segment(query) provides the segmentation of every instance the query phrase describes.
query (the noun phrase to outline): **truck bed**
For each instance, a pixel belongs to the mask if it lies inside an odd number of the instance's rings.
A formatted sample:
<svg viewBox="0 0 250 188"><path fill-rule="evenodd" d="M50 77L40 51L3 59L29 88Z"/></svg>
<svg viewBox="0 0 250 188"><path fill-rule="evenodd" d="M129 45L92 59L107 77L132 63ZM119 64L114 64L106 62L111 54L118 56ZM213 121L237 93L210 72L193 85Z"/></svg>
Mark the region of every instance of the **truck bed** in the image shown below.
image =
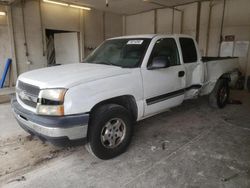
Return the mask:
<svg viewBox="0 0 250 188"><path fill-rule="evenodd" d="M237 57L217 57L203 56L202 59L203 62L208 62L220 60L235 59L237 59Z"/></svg>
<svg viewBox="0 0 250 188"><path fill-rule="evenodd" d="M204 68L205 69L204 71L205 75L203 89L202 87L201 95L206 95L210 93L214 87L217 81L220 77L222 75L225 73L229 73L238 70L239 67L238 62L238 58L226 57L203 57L202 59L205 65Z"/></svg>

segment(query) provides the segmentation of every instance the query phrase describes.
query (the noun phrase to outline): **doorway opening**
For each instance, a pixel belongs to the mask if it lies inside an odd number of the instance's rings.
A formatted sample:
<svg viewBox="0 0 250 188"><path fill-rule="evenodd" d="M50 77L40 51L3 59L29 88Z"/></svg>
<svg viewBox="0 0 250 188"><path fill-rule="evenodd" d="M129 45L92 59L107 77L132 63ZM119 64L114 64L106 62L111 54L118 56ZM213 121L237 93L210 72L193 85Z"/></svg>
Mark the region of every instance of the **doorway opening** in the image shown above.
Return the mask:
<svg viewBox="0 0 250 188"><path fill-rule="evenodd" d="M46 36L47 54L47 65L50 66L55 66L65 64L75 63L79 63L80 62L79 43L79 32L60 30L46 29L45 32Z"/></svg>

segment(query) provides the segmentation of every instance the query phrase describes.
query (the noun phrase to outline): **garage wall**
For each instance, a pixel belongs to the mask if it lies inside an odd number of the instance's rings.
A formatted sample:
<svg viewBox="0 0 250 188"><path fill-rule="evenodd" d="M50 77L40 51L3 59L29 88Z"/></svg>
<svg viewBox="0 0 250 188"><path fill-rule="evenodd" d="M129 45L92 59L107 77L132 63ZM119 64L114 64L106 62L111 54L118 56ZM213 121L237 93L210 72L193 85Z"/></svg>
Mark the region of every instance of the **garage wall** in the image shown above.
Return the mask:
<svg viewBox="0 0 250 188"><path fill-rule="evenodd" d="M224 24L225 26L223 30L223 36L228 35L235 35L235 40L238 41L245 40L250 41L250 10L249 12L250 6L250 1L248 0L238 0L236 1L232 0L228 0L228 3L226 4L225 19ZM244 58L240 58L241 71L246 71L247 67L248 69L248 75L250 75L250 50L249 48L248 57Z"/></svg>
<svg viewBox="0 0 250 188"><path fill-rule="evenodd" d="M123 23L121 15L105 12L94 10L92 11L86 11L84 12L85 18L85 24L84 22L85 28L84 32L85 44L85 55L87 55L93 51L96 47L104 41L104 39L120 36L122 35L122 27L123 29L122 23Z"/></svg>
<svg viewBox="0 0 250 188"><path fill-rule="evenodd" d="M93 51L104 39L104 33L103 16L103 12L99 11L86 11L85 14L85 38L85 49L86 55L87 55Z"/></svg>
<svg viewBox="0 0 250 188"><path fill-rule="evenodd" d="M250 5L250 0L226 0L225 14L224 23L222 35L224 37L227 35L234 35L237 42L241 40L246 41L250 41L250 13L249 9ZM219 56L220 40L220 30L222 22L222 18L223 2L221 1L217 1L212 7L211 12L211 24L209 33L210 39L208 45L208 51L207 56ZM207 26L208 22L209 3L205 1L202 5L201 17L200 26L200 37L199 35L200 43L200 47L204 53L206 50ZM250 60L249 56L244 58L240 58L240 65L242 73L247 73L246 68L248 65L248 75L250 75ZM248 53L250 55L250 49Z"/></svg>
<svg viewBox="0 0 250 188"><path fill-rule="evenodd" d="M154 26L155 22L154 15L154 11L150 11L148 12L147 12L139 14L128 16L126 16L125 22L126 26L125 33L126 31L126 35L144 34L150 34L155 32Z"/></svg>
<svg viewBox="0 0 250 188"><path fill-rule="evenodd" d="M182 13L179 11L168 8L163 8L165 9L158 9L156 12L156 17L157 15L156 22L156 32L160 34L171 34L172 32L177 34L180 33L181 33L181 23ZM174 20L174 24L173 22Z"/></svg>
<svg viewBox="0 0 250 188"><path fill-rule="evenodd" d="M16 48L17 68L20 73L39 68L44 67L46 62L46 58L43 54L42 37L42 32L40 19L39 8L39 3L36 1L28 1L23 5L23 12L21 4L18 4L12 7L14 37ZM26 42L24 41L26 37ZM27 51L26 49L25 45L27 47ZM25 28L25 33L24 31Z"/></svg>
<svg viewBox="0 0 250 188"><path fill-rule="evenodd" d="M209 2L202 2L201 5L200 25L199 40L199 45L202 55L214 56L218 56L220 45L220 30L222 21L223 7L223 2L224 1L220 0L215 1L211 10L210 30L208 32L209 8ZM163 34L163 33L167 34L171 33L172 29L172 24L173 10L168 8L162 9L156 9L156 18L155 17L154 11L147 12L129 16L126 16L126 20L125 24L126 30L125 30L127 35L133 34L137 34L154 33L154 28L156 28L156 32ZM228 35L235 35L235 40L245 40L250 41L250 13L249 9L250 5L250 0L226 0L225 14L224 23L223 36ZM179 33L191 35L196 37L198 3L194 3L181 6L174 7L184 12L175 11L174 22L174 33ZM240 58L240 64L242 72L246 72L246 65L248 65L248 74L250 74L250 57L246 58ZM207 41L208 33L210 37L207 45ZM156 24L154 20L156 19ZM208 49L205 47L208 46Z"/></svg>
<svg viewBox="0 0 250 188"><path fill-rule="evenodd" d="M7 58L11 57L11 52L10 39L8 25L7 16L0 16L0 79L1 79L3 71L4 71L5 63ZM0 6L0 11L5 11L6 13L6 7L2 6ZM7 75L7 83L9 77Z"/></svg>
<svg viewBox="0 0 250 188"><path fill-rule="evenodd" d="M56 5L47 3L41 3L42 13L43 23L45 28L50 29L58 30L75 31L80 31L79 15L81 10L78 9L61 6ZM37 2L36 2L37 4L39 3Z"/></svg>
<svg viewBox="0 0 250 188"><path fill-rule="evenodd" d="M151 34L156 32L160 34L171 34L173 29L174 33L182 33L186 32L188 35L189 33L193 34L193 33L192 29L196 26L194 25L193 24L193 19L192 19L190 24L189 15L193 15L193 5L192 5L184 7L185 6L179 8L183 8L179 10L181 10L185 8L185 12L186 18L183 20L184 22L183 28L181 25L182 19L182 15L181 11L174 10L174 16L173 15L173 9L167 8L159 9L134 15L126 16L125 20L125 27L126 27L125 31L126 35L141 34ZM174 27L175 28L172 28L173 22L172 23L174 17Z"/></svg>
<svg viewBox="0 0 250 188"><path fill-rule="evenodd" d="M120 15L116 15L112 13L107 12L104 16L105 23L104 27L105 26L105 36L106 40L108 38L114 37L121 36L123 31L123 17Z"/></svg>
<svg viewBox="0 0 250 188"><path fill-rule="evenodd" d="M182 10L183 11L182 22L181 30L183 34L192 35L190 36L196 37L196 29L197 11L197 3L192 3L194 4L190 4L183 6L179 6L175 8Z"/></svg>
<svg viewBox="0 0 250 188"><path fill-rule="evenodd" d="M78 9L50 4L41 2L41 13L38 0L26 0L23 6L23 11L22 8L22 3L17 3L11 7L13 23L13 29L15 44L15 48L18 74L31 70L48 66L47 65L45 33L45 28L49 29L71 31L76 31L80 33L80 37L85 46L81 47L83 55L85 51L85 55L89 53L101 43L106 38L118 36L122 35L122 16L116 14L103 12L98 10L86 11ZM7 23L7 17L0 17L0 73L1 75L4 64L7 57L11 57L10 37L8 31L9 27ZM0 7L0 10L4 9L4 7ZM24 42L26 37L26 43Z"/></svg>

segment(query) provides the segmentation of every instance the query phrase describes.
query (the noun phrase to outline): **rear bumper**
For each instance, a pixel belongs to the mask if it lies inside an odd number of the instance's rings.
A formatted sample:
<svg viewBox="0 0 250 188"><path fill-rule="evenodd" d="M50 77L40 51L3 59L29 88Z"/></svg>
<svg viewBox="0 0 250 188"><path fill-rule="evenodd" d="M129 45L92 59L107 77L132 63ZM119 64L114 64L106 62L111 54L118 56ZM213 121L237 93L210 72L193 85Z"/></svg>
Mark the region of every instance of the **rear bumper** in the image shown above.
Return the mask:
<svg viewBox="0 0 250 188"><path fill-rule="evenodd" d="M52 116L41 116L29 111L25 109L18 103L16 99L12 99L11 103L14 114L16 119L21 127L31 134L34 134L47 140L65 139L72 140L76 140L83 139L87 137L88 122L89 118L89 114L84 114L64 116L60 117Z"/></svg>

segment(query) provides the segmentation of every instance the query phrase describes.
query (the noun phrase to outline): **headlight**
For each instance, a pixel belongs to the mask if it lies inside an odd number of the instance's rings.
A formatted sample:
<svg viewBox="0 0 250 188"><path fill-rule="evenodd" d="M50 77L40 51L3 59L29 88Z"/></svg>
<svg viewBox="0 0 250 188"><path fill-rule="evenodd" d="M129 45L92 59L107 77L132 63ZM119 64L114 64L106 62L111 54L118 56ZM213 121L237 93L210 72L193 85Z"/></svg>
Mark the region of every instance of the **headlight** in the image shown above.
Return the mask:
<svg viewBox="0 0 250 188"><path fill-rule="evenodd" d="M41 90L39 94L37 109L37 114L44 115L56 116L60 116L64 115L64 104L63 106L64 101L64 97L67 90L65 89L44 89L46 90Z"/></svg>
<svg viewBox="0 0 250 188"><path fill-rule="evenodd" d="M56 116L63 116L64 114L64 106L62 105L53 106L49 105L44 105L38 104L37 107L37 114L43 115Z"/></svg>
<svg viewBox="0 0 250 188"><path fill-rule="evenodd" d="M46 90L41 90L39 94L39 99L45 99L47 100L60 102L61 100L63 103L65 92L66 94L66 89L44 89Z"/></svg>

